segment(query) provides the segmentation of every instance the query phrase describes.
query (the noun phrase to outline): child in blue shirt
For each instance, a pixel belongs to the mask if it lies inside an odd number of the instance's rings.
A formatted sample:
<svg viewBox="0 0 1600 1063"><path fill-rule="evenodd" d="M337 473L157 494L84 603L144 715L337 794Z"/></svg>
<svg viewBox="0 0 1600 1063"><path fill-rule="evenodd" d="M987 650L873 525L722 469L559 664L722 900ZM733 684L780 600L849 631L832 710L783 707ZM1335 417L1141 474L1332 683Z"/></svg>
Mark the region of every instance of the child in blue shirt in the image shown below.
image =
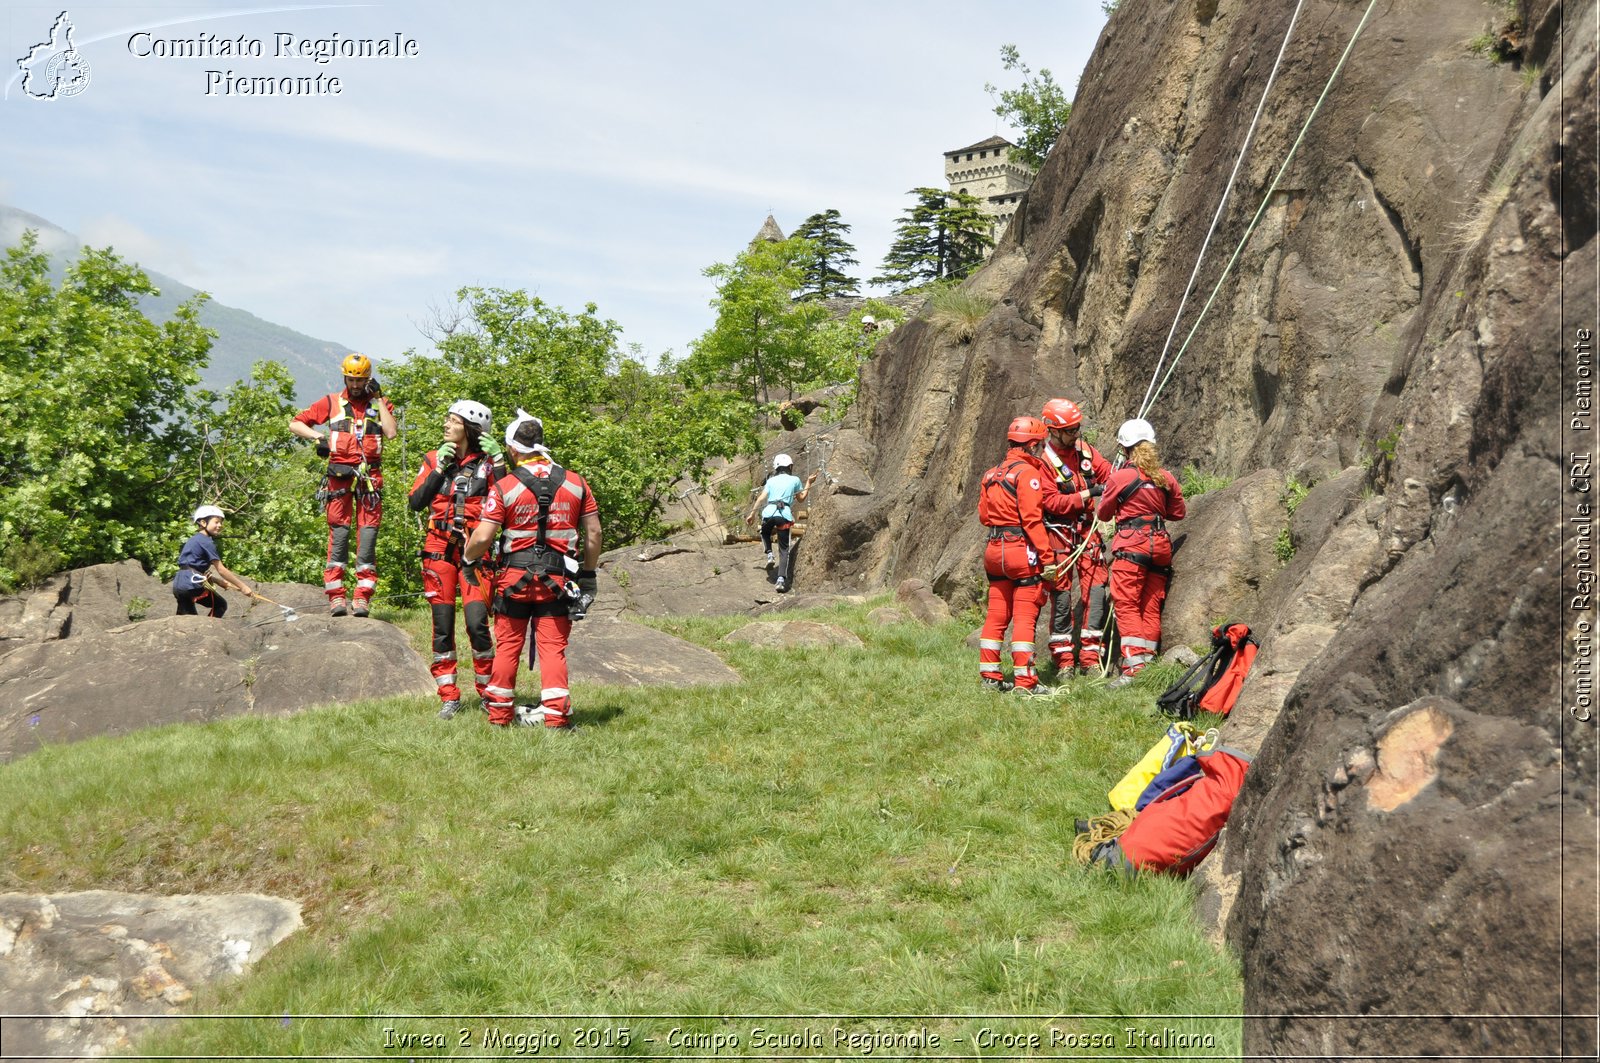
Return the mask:
<svg viewBox="0 0 1600 1063"><path fill-rule="evenodd" d="M178 559L179 568L172 582L172 590L177 599L177 615L198 615L197 606L206 608L212 617L223 618L229 604L207 584L237 589L253 599L257 592L223 565L215 538L220 533L224 520L223 510L213 505L203 505L196 510L193 519L200 529L183 544Z"/></svg>
<svg viewBox="0 0 1600 1063"><path fill-rule="evenodd" d="M794 522L794 504L805 500L816 477L814 472L803 482L793 474L793 458L785 452L774 457L773 471L746 518L746 523L753 525L758 511L762 519L761 534L768 569L777 566L776 591L786 593L789 570L790 530ZM774 535L778 542L778 553L775 558L773 551Z"/></svg>

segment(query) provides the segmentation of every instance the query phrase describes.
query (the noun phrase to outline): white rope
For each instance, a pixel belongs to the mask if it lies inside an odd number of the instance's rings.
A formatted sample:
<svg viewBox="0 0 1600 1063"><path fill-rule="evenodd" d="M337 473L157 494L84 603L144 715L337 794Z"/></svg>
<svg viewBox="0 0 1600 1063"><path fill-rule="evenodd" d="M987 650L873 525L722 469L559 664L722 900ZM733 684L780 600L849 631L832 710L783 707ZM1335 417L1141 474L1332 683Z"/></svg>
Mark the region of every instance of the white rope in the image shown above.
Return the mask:
<svg viewBox="0 0 1600 1063"><path fill-rule="evenodd" d="M1270 202L1313 121L1327 97L1376 5L1377 0L1371 0L1312 110L1303 124L1284 161L1268 188L1259 207L1220 276L1201 312L1160 383L1141 406L1138 417L1145 417L1170 379L1178 363L1199 329L1217 296Z"/></svg>
<svg viewBox="0 0 1600 1063"><path fill-rule="evenodd" d="M1276 78L1305 0L1299 0L1294 11L1236 160L1201 247L1185 288L1142 403L1140 418L1151 402L1151 394L1159 378L1172 342L1210 244L1230 197L1233 186L1253 138L1266 101Z"/></svg>

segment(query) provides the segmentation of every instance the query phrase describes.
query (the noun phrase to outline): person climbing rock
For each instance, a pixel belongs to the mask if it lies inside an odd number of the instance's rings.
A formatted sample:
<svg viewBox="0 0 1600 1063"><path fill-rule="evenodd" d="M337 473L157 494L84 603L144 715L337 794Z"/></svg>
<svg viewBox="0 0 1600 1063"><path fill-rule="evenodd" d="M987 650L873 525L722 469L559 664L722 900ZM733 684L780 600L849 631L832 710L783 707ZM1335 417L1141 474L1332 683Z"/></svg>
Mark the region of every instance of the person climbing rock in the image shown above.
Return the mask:
<svg viewBox="0 0 1600 1063"><path fill-rule="evenodd" d="M501 535L501 570L495 578L495 659L485 698L491 724L509 727L513 722L555 729L572 728L566 650L574 619L580 618L594 599L602 530L594 495L583 477L558 465L544 443L543 422L519 408L517 418L506 428L505 443L511 471L491 484L480 522L465 546L464 559L471 566L483 560L496 536ZM517 673L530 622L534 628L532 657L540 669L541 693L537 716L519 716L513 705Z"/></svg>
<svg viewBox="0 0 1600 1063"><path fill-rule="evenodd" d="M795 519L794 504L805 501L816 478L814 471L803 483L793 472L794 459L785 452L774 457L773 471L746 517L746 525L753 525L758 512L761 518L761 535L767 568L777 567L775 587L780 594L788 591L791 532ZM774 553L774 538L777 542L777 554Z"/></svg>
<svg viewBox="0 0 1600 1063"><path fill-rule="evenodd" d="M178 558L178 568L171 585L176 601L177 615L198 615L198 609L203 608L214 618L224 618L229 604L212 586L236 589L253 599L257 592L223 564L217 539L224 524L225 515L222 509L214 505L202 505L195 510L192 518L198 529L181 547Z"/></svg>
<svg viewBox="0 0 1600 1063"><path fill-rule="evenodd" d="M1103 542L1094 527L1093 509L1112 471L1110 463L1091 445L1080 438L1082 415L1078 405L1062 397L1046 401L1040 418L1050 432L1042 454L1054 477L1058 495L1045 497L1046 524L1055 551L1063 558L1056 580L1050 585L1051 613L1049 649L1059 674L1069 674L1076 668L1094 670L1100 667L1103 630L1107 618L1109 569Z"/></svg>
<svg viewBox="0 0 1600 1063"><path fill-rule="evenodd" d="M372 374L372 363L366 356L353 352L343 360L344 389L324 396L290 420L289 429L295 436L317 444L317 454L329 460L319 498L325 501L329 533L323 585L334 617L346 615L345 582L352 522L357 527L356 584L349 611L356 617L367 617L378 579L375 563L376 540L382 512L381 444L397 434L393 407ZM329 428L325 440L314 428L325 424Z"/></svg>
<svg viewBox="0 0 1600 1063"><path fill-rule="evenodd" d="M1056 579L1056 554L1044 524L1043 496L1051 491L1051 471L1041 456L1048 429L1038 417L1020 416L1011 421L1007 434L1008 448L1003 462L982 474L977 513L988 534L983 563L988 580L987 614L980 635L980 678L984 689L1047 697L1055 692L1039 683L1035 667L1035 629L1046 595L1045 582ZM1012 682L1004 678L1001 656L1008 624L1011 629Z"/></svg>
<svg viewBox="0 0 1600 1063"><path fill-rule="evenodd" d="M432 671L441 703L439 718L449 720L461 709L461 691L457 684L456 603L458 596L462 602L471 649L476 690L482 700L492 672L494 646L490 630L491 589L487 579L470 579L462 559L464 547L479 523L490 485L507 471L488 451L483 437L490 431L492 416L488 407L471 400L459 400L450 406L444 420L442 443L425 455L408 499L410 510L428 513L427 529L421 552L423 585L432 620Z"/></svg>
<svg viewBox="0 0 1600 1063"><path fill-rule="evenodd" d="M1144 419L1126 420L1116 435L1129 463L1111 473L1095 513L1100 520L1116 520L1109 587L1121 642L1121 676L1112 685L1124 685L1150 662L1159 647L1162 609L1170 577L1173 549L1166 523L1186 516L1186 504L1177 478L1161 466L1153 427Z"/></svg>

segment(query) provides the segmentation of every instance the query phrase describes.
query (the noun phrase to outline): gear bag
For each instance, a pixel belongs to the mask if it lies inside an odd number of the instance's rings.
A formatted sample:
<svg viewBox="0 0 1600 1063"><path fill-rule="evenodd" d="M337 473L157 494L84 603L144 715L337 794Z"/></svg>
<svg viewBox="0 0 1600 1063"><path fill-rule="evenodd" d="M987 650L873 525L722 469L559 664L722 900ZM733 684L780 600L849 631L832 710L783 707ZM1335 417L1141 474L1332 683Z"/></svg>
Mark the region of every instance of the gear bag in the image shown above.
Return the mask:
<svg viewBox="0 0 1600 1063"><path fill-rule="evenodd" d="M1090 860L1128 871L1157 871L1185 877L1215 848L1243 782L1251 760L1245 753L1225 748L1218 748L1195 756L1186 773L1151 799L1118 838L1095 847Z"/></svg>
<svg viewBox="0 0 1600 1063"><path fill-rule="evenodd" d="M1208 655L1189 669L1172 687L1158 697L1157 706L1163 713L1184 720L1193 719L1200 709L1224 717L1230 713L1259 649L1259 642L1252 635L1248 625L1241 623L1225 624L1212 628L1212 649Z"/></svg>
<svg viewBox="0 0 1600 1063"><path fill-rule="evenodd" d="M1140 802L1154 780L1159 778L1180 760L1191 760L1195 753L1212 748L1218 739L1215 729L1203 733L1191 723L1176 722L1169 725L1166 732L1108 793L1108 801L1112 809L1122 811L1134 811L1144 806Z"/></svg>

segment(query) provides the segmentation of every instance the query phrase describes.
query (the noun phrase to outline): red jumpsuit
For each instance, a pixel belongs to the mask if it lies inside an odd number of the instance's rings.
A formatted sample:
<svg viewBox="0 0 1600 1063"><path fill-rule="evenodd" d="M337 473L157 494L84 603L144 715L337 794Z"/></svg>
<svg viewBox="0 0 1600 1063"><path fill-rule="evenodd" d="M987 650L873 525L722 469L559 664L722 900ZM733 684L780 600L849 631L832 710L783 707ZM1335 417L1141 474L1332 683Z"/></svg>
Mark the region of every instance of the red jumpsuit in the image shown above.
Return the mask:
<svg viewBox="0 0 1600 1063"><path fill-rule="evenodd" d="M1076 664L1090 670L1099 668L1107 603L1106 599L1109 571L1103 543L1093 528L1093 502L1083 503L1081 493L1096 484L1104 485L1111 474L1111 464L1091 445L1078 440L1065 456L1057 455L1051 442L1046 442L1043 457L1054 473L1059 496L1045 499L1046 523L1054 548L1064 559L1052 592L1050 652L1059 670L1071 670ZM1077 562L1069 568L1064 561L1077 552ZM1071 593L1075 573L1078 581L1078 595Z"/></svg>
<svg viewBox="0 0 1600 1063"><path fill-rule="evenodd" d="M412 510L428 510L427 532L421 551L424 595L429 604L433 625L431 669L441 702L460 701L461 693L456 681L455 604L458 592L464 608L477 692L483 698L490 678L494 649L489 627L491 588L486 570L478 579L470 578L462 563L462 548L481 519L483 506L491 484L506 471L481 452L468 452L441 469L436 450L426 453L408 501Z"/></svg>
<svg viewBox="0 0 1600 1063"><path fill-rule="evenodd" d="M1046 594L1041 570L1056 558L1043 522L1043 496L1051 491L1048 466L1019 447L1012 447L1003 462L985 473L981 481L978 507L980 521L989 529L983 564L989 581L987 614L980 636L980 677L1002 681L1001 651L1007 625L1012 629L1011 651L1015 685L1025 690L1036 686L1034 631Z"/></svg>
<svg viewBox="0 0 1600 1063"><path fill-rule="evenodd" d="M383 435L377 409L366 397L351 399L347 389L322 397L293 419L308 426L329 425L328 501L326 515L329 533L323 588L332 606L342 606L345 600L345 571L348 559L350 527L354 518L358 531L354 604L365 608L376 590L375 544L382 511L380 470ZM387 398L379 398L393 412Z"/></svg>
<svg viewBox="0 0 1600 1063"><path fill-rule="evenodd" d="M579 529L583 516L597 512L597 503L584 478L541 456L501 477L491 487L483 509L483 519L502 527L502 568L496 578L495 658L485 697L491 723L506 726L514 720L513 699L518 668L530 621L534 627L534 645L529 657L539 665L545 725L551 728L569 726L571 707L565 651L572 626L567 585L577 577L580 556ZM545 526L543 548L539 547L540 505L535 485L555 482Z"/></svg>
<svg viewBox="0 0 1600 1063"><path fill-rule="evenodd" d="M1132 676L1150 662L1159 647L1161 612L1171 571L1172 543L1165 526L1167 520L1182 520L1187 508L1178 482L1166 469L1161 470L1161 482L1152 482L1135 465L1116 470L1107 483L1096 513L1100 520L1116 519L1118 529L1113 539L1110 590L1122 646L1122 674Z"/></svg>

